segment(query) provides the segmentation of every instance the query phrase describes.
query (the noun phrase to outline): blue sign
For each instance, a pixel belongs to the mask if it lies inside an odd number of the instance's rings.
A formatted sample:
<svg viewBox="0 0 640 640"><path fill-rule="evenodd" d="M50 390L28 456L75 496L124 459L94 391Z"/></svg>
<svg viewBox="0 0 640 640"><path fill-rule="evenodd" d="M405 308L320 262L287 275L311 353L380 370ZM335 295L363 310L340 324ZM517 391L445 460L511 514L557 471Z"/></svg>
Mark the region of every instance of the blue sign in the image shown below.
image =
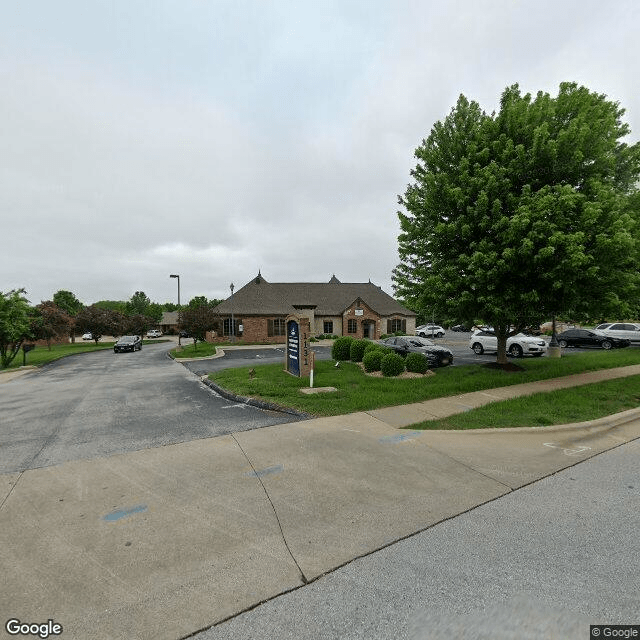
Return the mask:
<svg viewBox="0 0 640 640"><path fill-rule="evenodd" d="M298 376L300 375L300 365L299 361L300 353L300 346L299 325L295 320L290 320L287 324L287 370L292 374Z"/></svg>

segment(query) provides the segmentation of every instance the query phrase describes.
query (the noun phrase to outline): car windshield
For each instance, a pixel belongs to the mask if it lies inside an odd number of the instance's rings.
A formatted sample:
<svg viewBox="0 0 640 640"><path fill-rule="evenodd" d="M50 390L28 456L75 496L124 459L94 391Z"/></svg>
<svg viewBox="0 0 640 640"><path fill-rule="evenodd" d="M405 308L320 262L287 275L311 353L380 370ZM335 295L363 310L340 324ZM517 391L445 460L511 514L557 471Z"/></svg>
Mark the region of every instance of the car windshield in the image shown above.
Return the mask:
<svg viewBox="0 0 640 640"><path fill-rule="evenodd" d="M121 338L120 339L118 342L123 343L128 343L136 341L134 340L136 339L132 336L125 336Z"/></svg>
<svg viewBox="0 0 640 640"><path fill-rule="evenodd" d="M412 338L409 342L410 345L415 346L421 347L428 346L435 346L435 343L427 339L423 338Z"/></svg>

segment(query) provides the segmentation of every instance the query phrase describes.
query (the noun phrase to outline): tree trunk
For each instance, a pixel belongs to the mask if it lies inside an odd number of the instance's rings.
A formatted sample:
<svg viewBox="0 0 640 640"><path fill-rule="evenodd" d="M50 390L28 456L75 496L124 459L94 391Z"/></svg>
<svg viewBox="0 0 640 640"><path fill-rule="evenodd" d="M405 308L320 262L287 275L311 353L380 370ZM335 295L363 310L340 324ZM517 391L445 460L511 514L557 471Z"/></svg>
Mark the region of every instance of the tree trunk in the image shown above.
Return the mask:
<svg viewBox="0 0 640 640"><path fill-rule="evenodd" d="M507 354L507 350L506 345L509 332L509 326L498 326L494 327L497 339L497 364L508 364Z"/></svg>

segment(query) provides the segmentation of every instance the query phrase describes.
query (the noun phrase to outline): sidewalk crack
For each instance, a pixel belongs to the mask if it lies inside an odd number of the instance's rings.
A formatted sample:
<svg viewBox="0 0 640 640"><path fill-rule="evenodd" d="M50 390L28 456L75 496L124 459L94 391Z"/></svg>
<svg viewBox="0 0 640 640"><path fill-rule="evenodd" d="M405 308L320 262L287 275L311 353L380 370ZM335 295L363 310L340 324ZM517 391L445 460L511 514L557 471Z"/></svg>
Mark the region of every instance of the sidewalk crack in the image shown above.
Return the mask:
<svg viewBox="0 0 640 640"><path fill-rule="evenodd" d="M250 466L255 476L259 482L270 504L273 511L280 530L282 539L289 554L296 566L300 574L303 584L307 584L309 582L301 568L291 550L286 539L282 526L274 504L270 497L261 477L257 472L252 462L237 439L234 434L230 434L243 454Z"/></svg>

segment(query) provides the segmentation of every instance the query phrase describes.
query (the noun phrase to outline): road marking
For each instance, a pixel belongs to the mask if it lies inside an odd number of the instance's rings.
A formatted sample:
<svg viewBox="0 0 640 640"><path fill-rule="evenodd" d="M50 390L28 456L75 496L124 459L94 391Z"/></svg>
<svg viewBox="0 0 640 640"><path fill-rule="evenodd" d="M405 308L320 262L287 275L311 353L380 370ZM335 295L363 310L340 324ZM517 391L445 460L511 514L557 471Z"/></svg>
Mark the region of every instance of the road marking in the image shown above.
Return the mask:
<svg viewBox="0 0 640 640"><path fill-rule="evenodd" d="M143 512L147 510L147 505L139 505L127 509L117 510L110 513L104 516L102 520L111 521L116 521L134 514Z"/></svg>
<svg viewBox="0 0 640 640"><path fill-rule="evenodd" d="M246 472L244 475L248 477L261 477L277 473L283 472L284 468L282 464L279 464L259 470Z"/></svg>
<svg viewBox="0 0 640 640"><path fill-rule="evenodd" d="M424 432L421 431L414 431L395 435L385 436L378 439L380 443L387 444L396 443L413 440L419 436Z"/></svg>
<svg viewBox="0 0 640 640"><path fill-rule="evenodd" d="M553 443L543 443L543 446L545 446L562 450L565 455L570 456L577 455L591 450L591 447L582 446L578 446L574 449L565 448L560 445Z"/></svg>

